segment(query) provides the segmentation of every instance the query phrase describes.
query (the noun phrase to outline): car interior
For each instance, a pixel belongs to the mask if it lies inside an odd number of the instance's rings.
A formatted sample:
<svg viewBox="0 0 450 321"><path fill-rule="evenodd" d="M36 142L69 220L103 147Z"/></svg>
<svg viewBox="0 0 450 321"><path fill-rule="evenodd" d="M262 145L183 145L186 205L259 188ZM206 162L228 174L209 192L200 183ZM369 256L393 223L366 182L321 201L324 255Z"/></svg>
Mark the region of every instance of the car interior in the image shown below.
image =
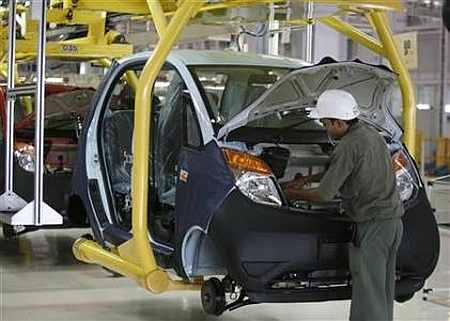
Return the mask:
<svg viewBox="0 0 450 321"><path fill-rule="evenodd" d="M153 110L152 125L152 147L150 151L149 162L151 172L149 186L149 207L153 216L149 228L153 237L158 241L169 245L173 244L174 226L173 214L175 207L175 197L178 155L184 140L186 112L184 110L187 104L188 95L183 81L172 69L162 73L157 85L162 84L162 88L156 88L152 101ZM113 206L117 222L122 229L128 232L131 228L131 210L132 206L131 193L131 182L133 155L134 105L134 91L125 80L119 80L108 103L101 129L104 149L103 153L110 187L113 197ZM171 77L170 81L165 77Z"/></svg>

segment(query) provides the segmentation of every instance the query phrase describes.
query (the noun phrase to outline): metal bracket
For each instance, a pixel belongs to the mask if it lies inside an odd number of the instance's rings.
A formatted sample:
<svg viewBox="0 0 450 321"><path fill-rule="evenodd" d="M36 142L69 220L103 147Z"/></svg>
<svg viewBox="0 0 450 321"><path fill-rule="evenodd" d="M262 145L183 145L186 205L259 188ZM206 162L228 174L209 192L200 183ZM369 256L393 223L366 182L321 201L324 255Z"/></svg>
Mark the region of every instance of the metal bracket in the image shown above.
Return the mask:
<svg viewBox="0 0 450 321"><path fill-rule="evenodd" d="M9 191L0 196L0 212L9 213L16 212L23 208L27 205L27 202L23 200L20 196L15 193L11 191Z"/></svg>
<svg viewBox="0 0 450 321"><path fill-rule="evenodd" d="M34 85L21 85L7 90L7 99L12 99L16 100L18 98L16 97L29 96L34 95L36 92L36 85L32 84Z"/></svg>
<svg viewBox="0 0 450 321"><path fill-rule="evenodd" d="M0 197L0 212L6 212L11 213L19 210L26 206L27 202L14 192L14 176L13 174L14 164L14 105L15 97L8 97L6 119L6 131L5 140L6 144L5 161L5 182L4 193ZM15 53L16 37L16 1L10 1L9 6L9 19L8 23L9 33L8 60L8 76L7 89L9 93L15 91L15 65L16 57Z"/></svg>
<svg viewBox="0 0 450 321"><path fill-rule="evenodd" d="M16 37L16 1L10 1L9 19L8 78L7 94L8 98L6 148L7 149L5 167L5 193L0 196L0 221L12 225L32 225L36 226L62 224L63 222L62 216L49 206L43 202L43 151L44 131L43 124L44 120L45 80L45 63L46 27L46 17L47 7L46 3L40 3L40 8L39 35L37 65L38 65L37 78L37 86L29 85L15 87ZM36 163L34 179L35 200L28 204L13 191L14 185L13 181L14 177L14 101L17 96L24 96L32 94L37 91L36 100L37 102L36 111L35 155Z"/></svg>
<svg viewBox="0 0 450 321"><path fill-rule="evenodd" d="M41 218L38 223L35 219L35 201L29 203L19 211L15 213L10 213L0 212L0 221L1 221L10 225L38 226L49 225L61 225L63 222L63 218L59 213L43 202L41 204Z"/></svg>

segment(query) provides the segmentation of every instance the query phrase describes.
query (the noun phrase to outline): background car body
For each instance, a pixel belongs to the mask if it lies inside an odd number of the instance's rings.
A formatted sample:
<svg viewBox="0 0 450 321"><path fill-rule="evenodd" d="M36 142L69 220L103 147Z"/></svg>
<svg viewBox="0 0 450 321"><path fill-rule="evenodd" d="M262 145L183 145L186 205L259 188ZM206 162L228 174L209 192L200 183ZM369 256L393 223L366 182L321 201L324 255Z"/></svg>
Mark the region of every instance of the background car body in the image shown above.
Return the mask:
<svg viewBox="0 0 450 321"><path fill-rule="evenodd" d="M46 105L44 127L44 162L45 166L44 179L44 201L52 207L63 214L65 225L86 226L86 217L79 207L80 203L76 204L70 204L71 188L71 183L74 164L76 160L76 153L82 122L88 110L91 99L95 91L91 88L82 88L70 86L46 84ZM33 179L34 175L34 145L35 113L25 115L21 97L16 101L15 110L15 134L14 149L15 153L14 172L15 192L27 201L32 201L34 197ZM6 125L6 109L7 105L5 88L0 88L1 144L2 156L0 162L0 179L2 183L0 190L4 189L4 161ZM70 214L69 206L74 206Z"/></svg>

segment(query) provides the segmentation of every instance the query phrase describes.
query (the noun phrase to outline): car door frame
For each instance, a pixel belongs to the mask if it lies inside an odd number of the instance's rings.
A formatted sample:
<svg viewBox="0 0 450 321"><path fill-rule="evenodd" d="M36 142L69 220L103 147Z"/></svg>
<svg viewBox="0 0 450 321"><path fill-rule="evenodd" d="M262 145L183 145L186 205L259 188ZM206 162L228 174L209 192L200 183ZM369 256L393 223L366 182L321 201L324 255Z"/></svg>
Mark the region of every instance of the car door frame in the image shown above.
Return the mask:
<svg viewBox="0 0 450 321"><path fill-rule="evenodd" d="M110 227L117 227L117 222L112 211L112 201L104 167L104 163L100 160L101 146L101 124L111 92L117 81L126 71L135 66L144 66L148 58L149 53L114 62L105 76L105 81L101 84L93 101L93 105L85 123L87 127L80 140L80 148L78 166L81 171L73 185L76 194L80 195L84 203L91 222L95 238L105 245L112 240L105 240L105 230ZM182 60L170 57L165 62L178 72L191 96L203 143L207 143L214 139L214 131L204 101L190 72ZM158 246L157 242L149 235L150 242ZM122 240L119 236L119 242L126 241L127 235L123 235Z"/></svg>

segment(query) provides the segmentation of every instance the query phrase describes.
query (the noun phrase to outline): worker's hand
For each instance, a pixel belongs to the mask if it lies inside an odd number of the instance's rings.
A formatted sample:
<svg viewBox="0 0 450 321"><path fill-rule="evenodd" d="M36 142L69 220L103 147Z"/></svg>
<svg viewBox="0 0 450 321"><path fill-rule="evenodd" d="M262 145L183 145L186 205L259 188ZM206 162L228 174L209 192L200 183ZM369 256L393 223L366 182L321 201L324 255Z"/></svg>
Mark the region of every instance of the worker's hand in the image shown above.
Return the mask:
<svg viewBox="0 0 450 321"><path fill-rule="evenodd" d="M287 190L298 190L302 189L306 186L310 184L309 181L308 177L303 176L301 173L297 173L299 174L296 174L294 179L291 181L281 184L281 186L285 192L285 194Z"/></svg>
<svg viewBox="0 0 450 321"><path fill-rule="evenodd" d="M283 189L286 198L289 202L293 202L291 201L295 200L295 193L298 189L290 187Z"/></svg>
<svg viewBox="0 0 450 321"><path fill-rule="evenodd" d="M306 186L309 186L310 184L310 180L308 176L304 176L300 173L297 173L295 176L294 180L290 182L292 182L292 186L298 189L302 189Z"/></svg>
<svg viewBox="0 0 450 321"><path fill-rule="evenodd" d="M294 178L294 180L282 183L281 186L284 191L291 189L299 189L303 188L303 185L298 183Z"/></svg>

